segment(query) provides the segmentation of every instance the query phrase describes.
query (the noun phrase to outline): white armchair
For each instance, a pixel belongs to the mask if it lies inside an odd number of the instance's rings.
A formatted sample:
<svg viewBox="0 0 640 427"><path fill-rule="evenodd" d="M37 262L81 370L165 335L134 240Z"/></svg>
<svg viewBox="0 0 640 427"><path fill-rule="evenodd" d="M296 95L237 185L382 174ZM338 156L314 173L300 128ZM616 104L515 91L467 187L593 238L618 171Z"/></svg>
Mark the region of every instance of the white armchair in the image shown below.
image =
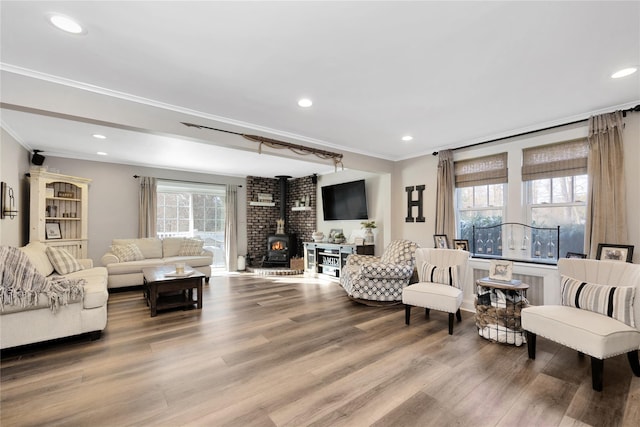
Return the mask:
<svg viewBox="0 0 640 427"><path fill-rule="evenodd" d="M581 354L587 354L591 357L592 379L592 388L597 391L602 391L604 359L626 353L633 373L640 378L640 366L638 356L640 345L640 265L622 262L604 261L585 259L559 259L558 268L561 278L562 305L531 306L523 309L521 314L522 328L526 331L529 359L535 359L537 335L577 350Z"/></svg>
<svg viewBox="0 0 640 427"><path fill-rule="evenodd" d="M405 305L405 324L410 325L411 306L424 307L428 317L430 309L449 312L449 334L453 335L453 321L454 315L461 321L460 307L463 300L463 293L469 277L468 268L469 252L461 250L428 248L421 248L416 251L416 262L419 282L406 287L403 291L402 301Z"/></svg>
<svg viewBox="0 0 640 427"><path fill-rule="evenodd" d="M350 297L355 299L379 301L401 301L403 288L408 285L414 272L415 264L415 253L418 246L415 242L404 240L395 240L388 245L381 257L366 255L349 255L347 262L341 273L340 283Z"/></svg>

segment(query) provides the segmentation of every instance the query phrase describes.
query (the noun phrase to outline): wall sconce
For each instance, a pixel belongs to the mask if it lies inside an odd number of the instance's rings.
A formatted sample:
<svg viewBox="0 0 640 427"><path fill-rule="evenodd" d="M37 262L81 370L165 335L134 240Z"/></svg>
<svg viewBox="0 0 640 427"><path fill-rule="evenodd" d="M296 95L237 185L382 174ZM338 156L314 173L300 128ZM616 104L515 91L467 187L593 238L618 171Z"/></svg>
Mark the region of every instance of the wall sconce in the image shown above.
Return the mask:
<svg viewBox="0 0 640 427"><path fill-rule="evenodd" d="M9 187L5 182L0 182L0 218L4 219L6 217L13 219L17 216L18 212L15 207L15 200L13 188Z"/></svg>

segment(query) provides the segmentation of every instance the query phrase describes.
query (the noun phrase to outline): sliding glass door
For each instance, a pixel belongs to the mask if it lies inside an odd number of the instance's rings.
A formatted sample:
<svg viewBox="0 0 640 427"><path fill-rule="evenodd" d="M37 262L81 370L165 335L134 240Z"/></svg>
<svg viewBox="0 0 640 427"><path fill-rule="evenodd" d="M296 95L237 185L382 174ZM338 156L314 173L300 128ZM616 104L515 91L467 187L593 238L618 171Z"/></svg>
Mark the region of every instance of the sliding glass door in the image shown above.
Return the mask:
<svg viewBox="0 0 640 427"><path fill-rule="evenodd" d="M157 189L157 229L158 237L194 237L203 240L205 248L214 251L214 267L225 267L225 185L191 183L158 180Z"/></svg>

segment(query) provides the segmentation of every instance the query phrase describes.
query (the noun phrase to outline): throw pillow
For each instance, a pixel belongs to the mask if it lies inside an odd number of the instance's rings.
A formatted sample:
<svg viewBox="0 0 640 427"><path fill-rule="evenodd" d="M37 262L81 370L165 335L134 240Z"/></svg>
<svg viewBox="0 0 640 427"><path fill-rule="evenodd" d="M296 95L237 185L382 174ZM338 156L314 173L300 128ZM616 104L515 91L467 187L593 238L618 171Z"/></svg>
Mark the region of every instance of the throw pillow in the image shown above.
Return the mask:
<svg viewBox="0 0 640 427"><path fill-rule="evenodd" d="M144 256L136 244L132 243L122 245L111 245L111 252L118 258L120 262L134 261L143 260Z"/></svg>
<svg viewBox="0 0 640 427"><path fill-rule="evenodd" d="M54 272L54 268L46 252L47 246L40 242L32 242L19 249L25 253L38 272L44 276L47 276Z"/></svg>
<svg viewBox="0 0 640 427"><path fill-rule="evenodd" d="M599 313L618 320L632 327L635 327L634 310L633 306L635 294L635 287L631 286L622 286L618 287L585 282L569 277L561 275L561 285L562 305L569 306L594 312Z"/></svg>
<svg viewBox="0 0 640 427"><path fill-rule="evenodd" d="M449 285L454 287L460 289L459 270L457 265L445 267L438 267L428 263L424 263L419 271L419 280L422 282L429 282Z"/></svg>
<svg viewBox="0 0 640 427"><path fill-rule="evenodd" d="M195 239L185 239L181 244L180 249L178 253L179 256L198 256L202 254L203 249L204 241Z"/></svg>
<svg viewBox="0 0 640 427"><path fill-rule="evenodd" d="M74 256L66 250L62 248L52 247L46 247L46 253L56 272L61 275L72 273L83 269L82 265L78 262Z"/></svg>

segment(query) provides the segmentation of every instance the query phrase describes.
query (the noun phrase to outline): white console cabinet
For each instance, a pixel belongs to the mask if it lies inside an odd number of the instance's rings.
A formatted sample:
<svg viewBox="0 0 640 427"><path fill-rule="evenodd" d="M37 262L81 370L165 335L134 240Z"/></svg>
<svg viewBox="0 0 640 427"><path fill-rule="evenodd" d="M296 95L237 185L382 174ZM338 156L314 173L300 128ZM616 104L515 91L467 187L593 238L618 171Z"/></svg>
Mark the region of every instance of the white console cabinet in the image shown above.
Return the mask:
<svg viewBox="0 0 640 427"><path fill-rule="evenodd" d="M62 247L78 258L87 258L88 228L88 186L91 180L89 179L52 173L39 168L32 168L29 173L30 179L30 205L29 240L42 242L49 246Z"/></svg>

